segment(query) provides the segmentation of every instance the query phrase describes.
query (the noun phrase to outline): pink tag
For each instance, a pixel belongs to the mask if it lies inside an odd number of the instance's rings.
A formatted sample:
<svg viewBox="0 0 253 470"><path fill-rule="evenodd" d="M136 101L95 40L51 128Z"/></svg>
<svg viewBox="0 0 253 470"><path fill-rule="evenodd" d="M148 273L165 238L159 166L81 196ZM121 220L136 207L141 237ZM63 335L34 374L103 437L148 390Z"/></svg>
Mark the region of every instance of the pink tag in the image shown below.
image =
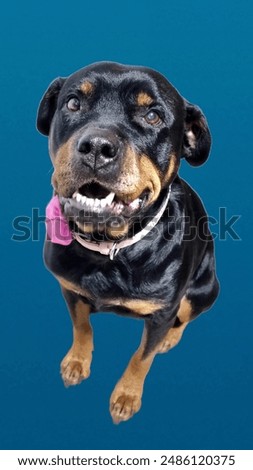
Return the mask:
<svg viewBox="0 0 253 470"><path fill-rule="evenodd" d="M46 227L47 237L51 242L66 246L70 244L73 240L73 238L67 222L61 211L60 205L59 201L58 196L54 196L49 203L46 208Z"/></svg>

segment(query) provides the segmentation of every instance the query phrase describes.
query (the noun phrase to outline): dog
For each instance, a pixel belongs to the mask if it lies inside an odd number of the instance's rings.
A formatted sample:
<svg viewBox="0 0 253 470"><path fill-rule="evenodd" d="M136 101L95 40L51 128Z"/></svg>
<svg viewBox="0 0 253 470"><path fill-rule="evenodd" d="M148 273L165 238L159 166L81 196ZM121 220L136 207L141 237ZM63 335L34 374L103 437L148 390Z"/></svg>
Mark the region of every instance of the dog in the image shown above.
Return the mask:
<svg viewBox="0 0 253 470"><path fill-rule="evenodd" d="M137 66L127 66L111 62L99 62L83 68L66 78L57 78L50 85L40 102L37 118L37 129L49 138L49 151L54 169L52 180L54 195L47 208L47 234L44 250L45 264L59 282L73 322L73 344L61 364L61 375L66 386L78 384L89 376L93 347L93 335L90 320L91 313L108 311L144 320L144 330L140 345L113 391L110 401L110 412L114 423L129 420L140 408L145 378L157 353L164 353L178 344L188 323L212 306L219 292L219 284L216 276L213 240L208 227L208 218L200 199L190 186L177 175L182 157L192 166L199 166L207 160L211 145L211 137L206 118L200 108L185 100L163 75L149 68Z"/></svg>

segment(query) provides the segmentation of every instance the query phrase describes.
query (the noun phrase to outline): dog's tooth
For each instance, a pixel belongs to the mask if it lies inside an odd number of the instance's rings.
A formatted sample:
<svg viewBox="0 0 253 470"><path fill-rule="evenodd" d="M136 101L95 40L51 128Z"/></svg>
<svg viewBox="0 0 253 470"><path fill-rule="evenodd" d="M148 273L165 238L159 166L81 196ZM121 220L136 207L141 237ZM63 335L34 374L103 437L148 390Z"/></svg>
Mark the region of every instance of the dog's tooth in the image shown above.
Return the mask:
<svg viewBox="0 0 253 470"><path fill-rule="evenodd" d="M115 210L117 214L121 213L124 208L124 204L120 202L118 202L115 206L114 210Z"/></svg>
<svg viewBox="0 0 253 470"><path fill-rule="evenodd" d="M96 198L94 203L94 207L99 207L101 205L101 201L100 200Z"/></svg>
<svg viewBox="0 0 253 470"><path fill-rule="evenodd" d="M77 197L78 192L76 191L72 196L72 198L76 199Z"/></svg>
<svg viewBox="0 0 253 470"><path fill-rule="evenodd" d="M95 207L95 199L91 198L90 201L92 202L90 202L92 207Z"/></svg>
<svg viewBox="0 0 253 470"><path fill-rule="evenodd" d="M82 196L82 197L81 201L83 205L85 204L87 199L86 196Z"/></svg>
<svg viewBox="0 0 253 470"><path fill-rule="evenodd" d="M76 198L77 202L81 202L82 200L82 195L78 193L77 192Z"/></svg>
<svg viewBox="0 0 253 470"><path fill-rule="evenodd" d="M139 207L141 200L138 198L136 199L129 204L129 206L133 209L137 209Z"/></svg>
<svg viewBox="0 0 253 470"><path fill-rule="evenodd" d="M100 201L101 208L105 208L107 204L106 199L106 198L102 199Z"/></svg>
<svg viewBox="0 0 253 470"><path fill-rule="evenodd" d="M87 204L92 207L93 205L94 207L94 203L96 201L92 198L87 198L86 200L86 204Z"/></svg>
<svg viewBox="0 0 253 470"><path fill-rule="evenodd" d="M111 192L105 199L104 197L104 201L106 201L106 205L110 205L112 202L115 196L115 193Z"/></svg>
<svg viewBox="0 0 253 470"><path fill-rule="evenodd" d="M123 207L119 205L117 205L115 209L117 215L120 215L122 213Z"/></svg>

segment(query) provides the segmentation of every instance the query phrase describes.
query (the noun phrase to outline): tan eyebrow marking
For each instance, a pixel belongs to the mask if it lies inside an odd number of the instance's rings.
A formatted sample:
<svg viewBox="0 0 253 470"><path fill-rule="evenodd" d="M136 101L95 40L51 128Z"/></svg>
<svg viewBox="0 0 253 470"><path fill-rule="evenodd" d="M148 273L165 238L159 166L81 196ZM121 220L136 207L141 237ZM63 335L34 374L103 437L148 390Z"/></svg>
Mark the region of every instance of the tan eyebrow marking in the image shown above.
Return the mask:
<svg viewBox="0 0 253 470"><path fill-rule="evenodd" d="M82 83L80 88L83 93L85 94L89 94L91 93L93 89L93 85L88 81L86 81Z"/></svg>
<svg viewBox="0 0 253 470"><path fill-rule="evenodd" d="M153 99L148 94L144 92L140 92L137 97L137 104L140 106L147 106L153 103Z"/></svg>

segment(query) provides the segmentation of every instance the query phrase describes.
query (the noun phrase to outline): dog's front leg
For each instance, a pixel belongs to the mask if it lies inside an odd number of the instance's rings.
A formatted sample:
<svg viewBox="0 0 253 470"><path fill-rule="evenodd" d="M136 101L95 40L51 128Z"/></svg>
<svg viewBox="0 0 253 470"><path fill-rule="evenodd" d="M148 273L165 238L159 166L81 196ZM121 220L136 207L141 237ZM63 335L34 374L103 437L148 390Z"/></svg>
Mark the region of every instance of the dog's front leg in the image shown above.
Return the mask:
<svg viewBox="0 0 253 470"><path fill-rule="evenodd" d="M141 406L141 400L145 378L152 364L155 354L156 353L149 354L147 357L143 358L146 342L147 333L145 328L140 346L131 359L123 375L115 387L110 400L110 410L113 421L116 424L129 419L136 413L138 412Z"/></svg>
<svg viewBox="0 0 253 470"><path fill-rule="evenodd" d="M115 387L110 400L110 412L114 423L117 424L121 422L130 419L134 414L138 412L141 406L141 400L143 392L144 382L155 356L159 351L159 346L163 337L175 322L175 317L174 319L158 323L146 320L143 334L140 346L131 359L123 375Z"/></svg>
<svg viewBox="0 0 253 470"><path fill-rule="evenodd" d="M90 373L90 365L92 360L93 342L93 333L89 319L90 313L90 309L89 305L81 300L80 296L63 288L62 289L63 294L70 312L73 324L73 344L61 363L61 373L65 386L76 385L80 383L83 380L89 377Z"/></svg>

